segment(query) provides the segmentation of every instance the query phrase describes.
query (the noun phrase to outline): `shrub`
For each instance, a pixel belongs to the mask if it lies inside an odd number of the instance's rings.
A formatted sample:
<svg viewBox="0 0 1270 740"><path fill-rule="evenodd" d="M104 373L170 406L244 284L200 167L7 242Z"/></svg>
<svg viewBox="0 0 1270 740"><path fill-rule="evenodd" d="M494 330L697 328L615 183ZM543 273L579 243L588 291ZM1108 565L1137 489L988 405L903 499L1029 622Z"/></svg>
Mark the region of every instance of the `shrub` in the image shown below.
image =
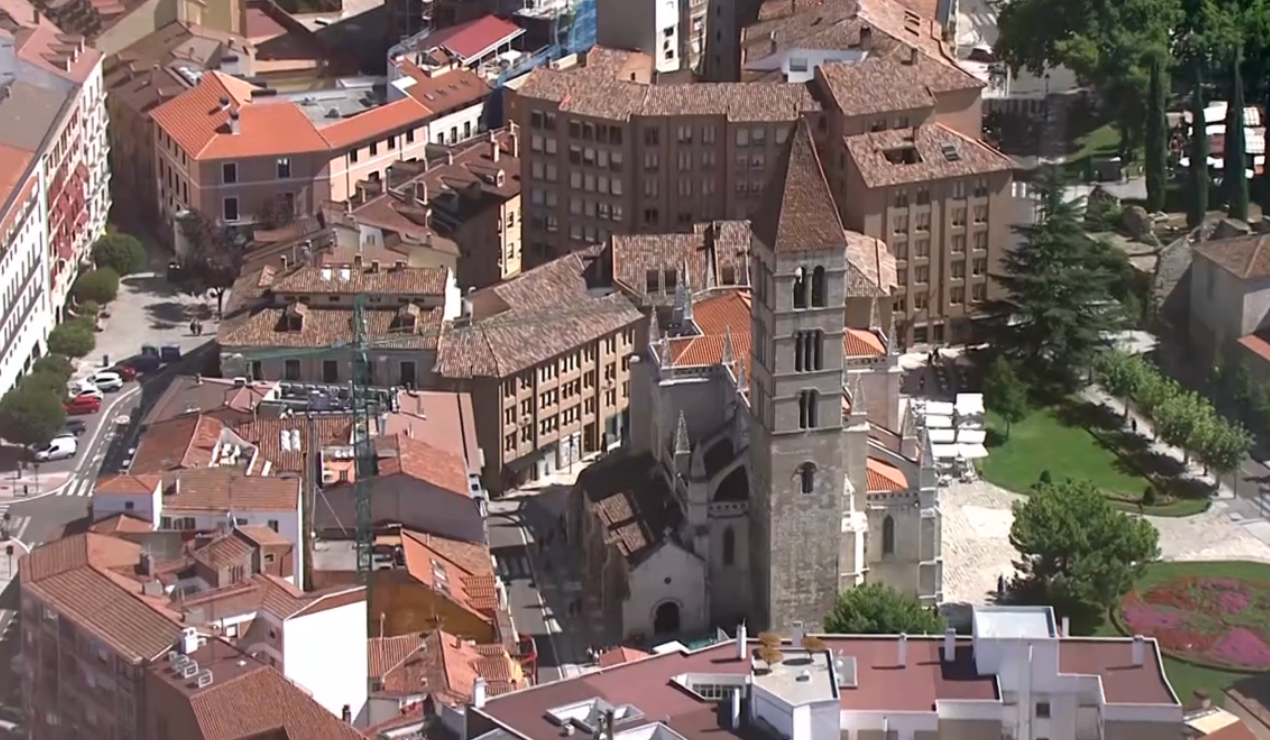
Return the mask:
<svg viewBox="0 0 1270 740"><path fill-rule="evenodd" d="M113 233L104 236L97 240L92 249L92 259L98 269L109 268L121 277L143 271L147 267L148 257L144 246L137 238L121 233Z"/></svg>
<svg viewBox="0 0 1270 740"><path fill-rule="evenodd" d="M763 632L758 635L758 640L762 646L779 648L782 643L782 639L779 634L772 632Z"/></svg>
<svg viewBox="0 0 1270 740"><path fill-rule="evenodd" d="M1146 506L1152 506L1156 504L1158 500L1158 495L1155 486L1148 484L1145 488L1142 494L1141 503Z"/></svg>
<svg viewBox="0 0 1270 740"><path fill-rule="evenodd" d="M780 650L774 647L768 646L762 646L757 652L758 657L765 662L771 665L778 664L782 662L784 656Z"/></svg>
<svg viewBox="0 0 1270 740"><path fill-rule="evenodd" d="M85 326L82 322L72 321L61 324L51 332L48 341L49 350L54 353L74 358L83 357L92 352L95 346L95 339L92 329Z"/></svg>
<svg viewBox="0 0 1270 740"><path fill-rule="evenodd" d="M120 279L119 274L110 268L99 268L81 274L74 287L74 294L77 300L81 302L91 301L100 305L112 302L116 297L118 292Z"/></svg>
<svg viewBox="0 0 1270 740"><path fill-rule="evenodd" d="M94 317L99 314L101 307L96 301L87 300L80 303L76 308L77 317Z"/></svg>
<svg viewBox="0 0 1270 740"><path fill-rule="evenodd" d="M826 649L826 644L820 637L813 635L806 635L802 641L802 647L807 650L812 651L822 651Z"/></svg>
<svg viewBox="0 0 1270 740"><path fill-rule="evenodd" d="M1052 484L1052 475L1048 469L1043 469L1040 474L1038 481L1041 485L1048 485Z"/></svg>

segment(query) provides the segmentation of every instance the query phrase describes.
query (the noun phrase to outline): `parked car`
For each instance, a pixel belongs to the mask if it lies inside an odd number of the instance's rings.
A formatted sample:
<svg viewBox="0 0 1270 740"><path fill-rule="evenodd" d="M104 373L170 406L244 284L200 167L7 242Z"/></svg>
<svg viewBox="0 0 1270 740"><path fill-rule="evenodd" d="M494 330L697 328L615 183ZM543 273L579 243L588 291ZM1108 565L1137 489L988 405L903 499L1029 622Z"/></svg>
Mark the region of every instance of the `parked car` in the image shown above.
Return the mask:
<svg viewBox="0 0 1270 740"><path fill-rule="evenodd" d="M58 436L65 434L70 434L77 437L85 433L87 429L87 425L85 421L81 419L68 419L64 425L62 430Z"/></svg>
<svg viewBox="0 0 1270 740"><path fill-rule="evenodd" d="M99 401L104 399L104 392L87 380L83 380L73 386L72 395L76 397L85 396L96 398Z"/></svg>
<svg viewBox="0 0 1270 740"><path fill-rule="evenodd" d="M101 408L101 398L89 395L83 395L69 399L62 404L67 415L84 415L97 413Z"/></svg>
<svg viewBox="0 0 1270 740"><path fill-rule="evenodd" d="M78 453L78 439L73 435L56 437L44 448L35 453L35 460L41 462L49 462L73 458Z"/></svg>
<svg viewBox="0 0 1270 740"><path fill-rule="evenodd" d="M110 371L118 374L124 381L129 382L135 380L139 372L138 367L125 360L110 368Z"/></svg>
<svg viewBox="0 0 1270 740"><path fill-rule="evenodd" d="M123 378L119 373L112 370L97 371L83 382L89 383L96 388L105 392L112 392L117 391L123 388L125 382Z"/></svg>

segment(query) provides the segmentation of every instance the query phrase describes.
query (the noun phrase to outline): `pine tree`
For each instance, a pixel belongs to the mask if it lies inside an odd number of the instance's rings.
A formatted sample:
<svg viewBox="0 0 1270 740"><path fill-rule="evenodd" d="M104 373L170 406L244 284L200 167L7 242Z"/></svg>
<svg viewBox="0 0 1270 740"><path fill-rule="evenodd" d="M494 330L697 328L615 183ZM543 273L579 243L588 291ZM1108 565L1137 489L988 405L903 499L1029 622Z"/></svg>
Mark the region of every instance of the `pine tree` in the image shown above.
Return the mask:
<svg viewBox="0 0 1270 740"><path fill-rule="evenodd" d="M1226 123L1224 168L1223 175L1228 217L1245 221L1248 217L1249 193L1246 171L1247 163L1244 118L1244 92L1242 78L1243 49L1240 45L1236 49L1231 69L1231 92Z"/></svg>
<svg viewBox="0 0 1270 740"><path fill-rule="evenodd" d="M1107 271L1101 250L1106 246L1090 238L1083 226L1083 203L1066 197L1063 178L1055 168L1046 173L1037 185L1038 222L1017 227L1023 242L1003 257L1001 273L995 278L1005 291L1005 298L987 306L991 345L1016 361L1020 369L1034 380L1073 389L1097 350L1105 345L1105 334L1118 328L1120 314L1110 291L1113 278Z"/></svg>
<svg viewBox="0 0 1270 740"><path fill-rule="evenodd" d="M1164 210L1167 184L1168 150L1168 127L1166 117L1169 87L1168 74L1165 65L1164 51L1153 52L1150 60L1148 105L1145 142L1145 170L1147 195L1146 206L1148 212L1155 213Z"/></svg>
<svg viewBox="0 0 1270 740"><path fill-rule="evenodd" d="M1203 89L1203 68L1200 62L1196 60L1194 72L1195 77L1192 95L1192 125L1190 147L1189 196L1188 201L1187 222L1189 227L1195 228L1203 223L1208 209L1209 183L1209 176L1207 163L1209 151Z"/></svg>

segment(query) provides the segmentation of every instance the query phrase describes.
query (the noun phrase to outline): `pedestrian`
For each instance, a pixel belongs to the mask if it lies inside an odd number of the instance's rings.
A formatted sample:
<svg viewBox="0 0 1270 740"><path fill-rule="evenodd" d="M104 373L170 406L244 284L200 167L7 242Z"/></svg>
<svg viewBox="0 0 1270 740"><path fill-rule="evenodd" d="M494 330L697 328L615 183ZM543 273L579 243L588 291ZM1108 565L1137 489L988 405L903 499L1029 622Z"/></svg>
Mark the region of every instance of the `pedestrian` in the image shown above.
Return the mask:
<svg viewBox="0 0 1270 740"><path fill-rule="evenodd" d="M189 327L191 335L196 335L197 325L195 320L191 320Z"/></svg>
<svg viewBox="0 0 1270 740"><path fill-rule="evenodd" d="M997 581L997 595L998 601L1004 597L1005 589L1005 580L1003 574L999 574Z"/></svg>
<svg viewBox="0 0 1270 740"><path fill-rule="evenodd" d="M1138 432L1138 423L1135 417L1134 419L1131 419L1131 429L1135 436Z"/></svg>

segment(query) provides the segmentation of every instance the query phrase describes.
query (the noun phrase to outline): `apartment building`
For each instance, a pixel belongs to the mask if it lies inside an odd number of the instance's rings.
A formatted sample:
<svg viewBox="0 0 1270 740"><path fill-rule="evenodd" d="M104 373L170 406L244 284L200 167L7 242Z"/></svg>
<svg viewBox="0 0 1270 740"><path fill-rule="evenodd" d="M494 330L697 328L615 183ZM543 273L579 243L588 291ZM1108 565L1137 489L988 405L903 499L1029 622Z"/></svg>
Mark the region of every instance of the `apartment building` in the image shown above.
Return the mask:
<svg viewBox="0 0 1270 740"><path fill-rule="evenodd" d="M608 286L599 247L592 247L528 270L505 282L466 295L464 315L445 325L437 351L437 381L471 394L479 443L485 458L483 477L487 490L500 491L527 479L536 479L580 460L583 455L617 446L625 439L630 398L629 357L637 348L636 333L644 318L624 295Z"/></svg>
<svg viewBox="0 0 1270 740"><path fill-rule="evenodd" d="M19 661L25 707L32 739L106 737L163 740L170 737L247 738L284 726L306 737L350 737L351 727L336 718L364 719L366 707L366 612L364 588L344 588L308 594L260 569L270 551L250 533L241 536L232 531L191 539L178 532L155 532L130 525L111 535L92 533L75 535L42 545L21 559L22 652ZM253 697L230 692L237 699L231 712L218 711L212 702L195 702L193 717L180 709L189 706L152 682L157 671L175 671L190 690L234 686L229 667L201 650L228 650L222 639L236 647L231 664L240 669L252 666L271 673L269 702L248 703Z"/></svg>
<svg viewBox="0 0 1270 740"><path fill-rule="evenodd" d="M649 55L598 48L589 51L582 65L568 70L536 69L516 92L516 116L529 145L522 153L523 197L526 210L525 239L530 265L596 243L607 243L610 234L691 231L694 224L715 220L747 218L754 209L781 147L798 119L821 111L807 86L782 83L651 84L656 66Z"/></svg>
<svg viewBox="0 0 1270 740"><path fill-rule="evenodd" d="M698 650L674 650L527 691L494 697L475 696L467 711L463 737L472 740L494 731L535 740L549 740L573 732L630 740L642 737L733 738L809 740L831 736L919 738L1051 738L1055 740L1131 740L1184 735L1183 708L1164 674L1158 643L1143 637L1097 638L1068 637L1048 607L975 607L972 636L959 638L951 629L942 637L819 635L807 642L801 625L794 625L779 646L764 650L739 625L737 639Z"/></svg>
<svg viewBox="0 0 1270 740"><path fill-rule="evenodd" d="M410 85L393 84L385 98L372 84L349 84L333 89L287 95L217 71L203 73L193 87L150 111L155 127L156 177L154 191L158 210L169 224L184 210L202 211L230 227L250 225L267 206L278 206L290 216L314 215L324 202L348 200L362 180L382 179L394 162L423 159L433 136L432 124L454 113L462 113L469 122L461 131L473 136L480 131L485 101L491 93L489 85L468 70L450 67L424 71L402 60Z"/></svg>
<svg viewBox="0 0 1270 740"><path fill-rule="evenodd" d="M618 0L596 0L596 42L603 47L636 50L648 55L652 60L655 71L662 74L683 71L697 72L702 70L708 39L709 3L705 0L663 0L653 3L625 3Z"/></svg>
<svg viewBox="0 0 1270 740"><path fill-rule="evenodd" d="M448 264L454 269L458 285L464 290L483 288L520 273L522 264L522 231L520 137L518 128L512 123L508 128L447 148L437 148L418 162L402 162L392 166L385 179L359 183L357 194L347 203L340 221L355 226L361 250L387 249L400 252L443 251L453 255Z"/></svg>
<svg viewBox="0 0 1270 740"><path fill-rule="evenodd" d="M70 288L93 240L104 231L110 203L105 103L102 85L101 54L86 46L83 37L63 33L26 0L0 1L0 165L7 174L0 188L0 354L0 392L9 389L44 350L46 336L60 317Z"/></svg>

